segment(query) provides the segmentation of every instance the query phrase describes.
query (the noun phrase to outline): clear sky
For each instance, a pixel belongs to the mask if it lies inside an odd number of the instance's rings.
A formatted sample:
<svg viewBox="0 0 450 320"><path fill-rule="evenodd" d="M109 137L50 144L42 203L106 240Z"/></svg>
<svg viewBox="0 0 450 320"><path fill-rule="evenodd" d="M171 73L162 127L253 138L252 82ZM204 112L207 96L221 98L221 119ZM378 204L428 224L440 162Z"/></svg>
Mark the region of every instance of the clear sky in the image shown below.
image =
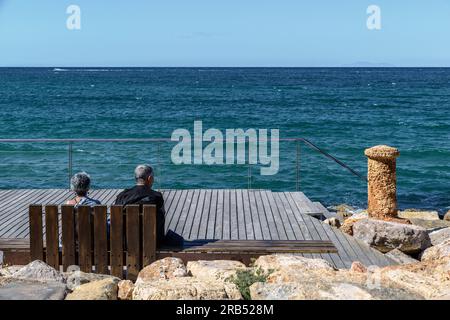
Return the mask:
<svg viewBox="0 0 450 320"><path fill-rule="evenodd" d="M359 62L384 63L400 66L450 66L450 0L424 0L308 0L143 0L0 0L0 66L340 66ZM81 7L81 30L67 30L66 25L66 9L71 3ZM374 4L381 8L381 30L370 30L366 27L367 7Z"/></svg>

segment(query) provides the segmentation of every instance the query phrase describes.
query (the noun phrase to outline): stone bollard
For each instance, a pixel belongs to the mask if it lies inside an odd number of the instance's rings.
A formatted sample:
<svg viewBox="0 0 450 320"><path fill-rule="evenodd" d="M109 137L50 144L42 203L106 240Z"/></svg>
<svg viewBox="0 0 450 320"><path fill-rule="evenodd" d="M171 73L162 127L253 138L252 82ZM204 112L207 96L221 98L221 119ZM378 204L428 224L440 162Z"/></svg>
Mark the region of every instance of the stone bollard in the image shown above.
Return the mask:
<svg viewBox="0 0 450 320"><path fill-rule="evenodd" d="M379 145L365 150L365 154L368 158L368 211L369 217L384 220L389 220L397 217L396 177L396 159L399 155L398 149L384 145Z"/></svg>

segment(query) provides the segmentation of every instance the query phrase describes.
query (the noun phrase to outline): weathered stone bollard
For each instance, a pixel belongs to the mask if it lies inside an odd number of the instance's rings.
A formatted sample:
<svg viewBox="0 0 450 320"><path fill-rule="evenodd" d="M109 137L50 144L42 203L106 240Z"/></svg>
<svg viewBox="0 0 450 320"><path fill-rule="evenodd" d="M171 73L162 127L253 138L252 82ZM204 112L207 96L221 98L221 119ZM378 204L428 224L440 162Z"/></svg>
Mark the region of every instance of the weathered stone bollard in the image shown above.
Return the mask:
<svg viewBox="0 0 450 320"><path fill-rule="evenodd" d="M397 217L396 177L396 159L399 155L398 149L384 145L379 145L365 150L365 154L368 158L368 211L369 217L378 219L387 220Z"/></svg>

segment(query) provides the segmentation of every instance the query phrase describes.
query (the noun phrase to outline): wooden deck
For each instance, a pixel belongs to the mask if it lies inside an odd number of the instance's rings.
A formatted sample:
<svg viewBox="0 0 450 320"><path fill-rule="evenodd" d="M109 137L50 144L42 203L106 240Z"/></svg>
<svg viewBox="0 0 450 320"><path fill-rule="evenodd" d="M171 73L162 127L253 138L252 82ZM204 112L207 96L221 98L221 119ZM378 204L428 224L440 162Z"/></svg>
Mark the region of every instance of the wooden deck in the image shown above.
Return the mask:
<svg viewBox="0 0 450 320"><path fill-rule="evenodd" d="M396 264L379 252L334 228L329 227L312 216L330 214L320 203L312 202L301 192L273 192L265 190L219 189L191 189L189 190L163 190L166 212L166 229L174 231L188 240L214 239L233 240L325 240L332 241L339 253L301 254L306 257L323 258L339 268L349 268L353 261L360 261L366 265L377 265L382 266ZM28 216L28 204L62 204L73 196L69 190L59 189L21 189L19 190L0 190L0 239L24 239L29 237ZM112 205L120 189L101 189L90 192L90 196L100 200L103 204Z"/></svg>

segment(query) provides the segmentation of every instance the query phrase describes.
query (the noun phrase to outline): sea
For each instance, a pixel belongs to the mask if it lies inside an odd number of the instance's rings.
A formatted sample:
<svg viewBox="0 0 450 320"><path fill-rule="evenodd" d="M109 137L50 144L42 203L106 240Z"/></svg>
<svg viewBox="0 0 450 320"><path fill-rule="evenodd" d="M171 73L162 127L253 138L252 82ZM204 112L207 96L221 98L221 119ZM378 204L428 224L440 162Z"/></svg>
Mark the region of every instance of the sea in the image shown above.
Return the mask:
<svg viewBox="0 0 450 320"><path fill-rule="evenodd" d="M302 191L310 198L328 206L346 203L362 209L367 205L367 182L303 142L289 138L307 139L364 177L367 173L367 158L363 155L366 148L382 144L398 147L400 154L397 163L398 207L432 209L445 213L450 207L450 69L442 68L102 68L52 68L0 68L0 139L162 139L157 141L39 142L0 142L0 189L29 188L68 188L70 175L83 170L91 176L93 188L124 188L133 185L133 168L140 163L152 164L156 173L155 189L218 188L248 188L278 191ZM184 129L193 133L194 121L202 121L203 129L215 128L223 132L227 129L279 129L279 173L264 177L256 164L174 164L170 154L176 142L169 141L175 129Z"/></svg>

